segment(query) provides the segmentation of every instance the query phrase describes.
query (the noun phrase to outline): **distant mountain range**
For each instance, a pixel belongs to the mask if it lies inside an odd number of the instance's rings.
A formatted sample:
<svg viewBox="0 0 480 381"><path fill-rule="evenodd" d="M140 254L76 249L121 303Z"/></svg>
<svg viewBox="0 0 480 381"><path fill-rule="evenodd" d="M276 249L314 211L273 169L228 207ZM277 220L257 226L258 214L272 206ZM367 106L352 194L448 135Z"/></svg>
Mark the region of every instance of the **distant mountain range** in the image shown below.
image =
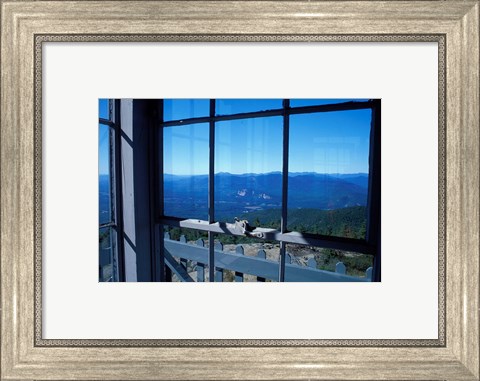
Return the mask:
<svg viewBox="0 0 480 381"><path fill-rule="evenodd" d="M346 174L290 173L288 181L288 229L293 230L340 236L363 237L366 221L366 209L368 190L368 174L362 173ZM248 219L252 225L280 228L282 189L282 175L278 172L261 174L241 174L219 173L215 175L215 219L232 223L235 217ZM164 178L165 214L169 216L208 220L208 175L182 176L166 174ZM99 180L99 223L108 222L110 204L109 179L108 175L100 175Z"/></svg>
<svg viewBox="0 0 480 381"><path fill-rule="evenodd" d="M368 173L346 174L290 173L288 181L288 209L309 208L327 210L366 205L368 190ZM282 189L282 174L278 172L272 172L263 174L241 174L219 173L215 174L215 211L217 220L230 220L235 216L243 215L250 212L269 209L281 209ZM208 175L182 176L168 174L164 176L165 214L176 216L207 219Z"/></svg>
<svg viewBox="0 0 480 381"><path fill-rule="evenodd" d="M110 183L108 175L100 175L99 178L99 222L100 224L104 223L109 222L110 216Z"/></svg>
<svg viewBox="0 0 480 381"><path fill-rule="evenodd" d="M347 174L322 174L307 172L301 173L290 173L288 181L288 209L299 209L304 208L324 210L329 210L366 205L368 190L368 174L363 173ZM264 174L241 174L219 173L215 174L215 203L216 219L230 221L234 218L262 210L275 209L280 214L282 194L282 175L278 171ZM208 219L208 175L187 176L166 174L164 175L165 215L190 218ZM99 222L108 222L109 210L109 185L108 176L102 174L99 178Z"/></svg>

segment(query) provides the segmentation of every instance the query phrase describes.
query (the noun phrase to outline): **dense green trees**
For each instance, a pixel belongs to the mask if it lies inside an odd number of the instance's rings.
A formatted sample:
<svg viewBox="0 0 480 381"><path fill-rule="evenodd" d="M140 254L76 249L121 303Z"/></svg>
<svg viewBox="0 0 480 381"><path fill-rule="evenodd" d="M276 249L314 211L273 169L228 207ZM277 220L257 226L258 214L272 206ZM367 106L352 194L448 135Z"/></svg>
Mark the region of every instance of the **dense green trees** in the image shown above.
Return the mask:
<svg viewBox="0 0 480 381"><path fill-rule="evenodd" d="M366 208L361 206L330 210L308 209L293 209L288 211L289 230L294 231L332 236L337 236L349 238L364 239L366 235ZM366 269L372 265L372 257L368 255L346 252L338 250L289 244L286 250L294 257L300 258L309 256L315 259L319 269L334 271L336 263L343 262L347 269L347 275L364 276ZM269 209L250 213L241 217L249 220L252 226L278 229L280 225L278 210ZM187 241L205 240L209 237L206 232L188 229L165 227L165 231L169 232L172 240L179 240L181 235L185 235ZM219 234L215 239L224 244L248 244L265 241L248 237ZM267 242L275 244L277 242Z"/></svg>
<svg viewBox="0 0 480 381"><path fill-rule="evenodd" d="M307 209L292 209L288 211L288 230L314 234L360 239L364 239L366 235L366 208L362 206L353 207L331 210ZM241 216L241 219L247 219L251 226L278 229L280 225L279 214L277 209L267 209L249 213ZM166 227L166 231L170 232L171 238L177 240L183 233L189 241L201 238L207 238L207 233L190 229L185 229ZM249 237L239 237L224 235L219 235L219 240L223 243L244 243L253 242Z"/></svg>
<svg viewBox="0 0 480 381"><path fill-rule="evenodd" d="M288 230L298 232L350 238L364 239L366 234L366 207L362 206L351 207L331 210L325 210L304 208L300 209L292 209L288 210ZM253 221L252 226L257 226L277 228L280 224L278 217L278 211L272 209L253 212L241 217Z"/></svg>

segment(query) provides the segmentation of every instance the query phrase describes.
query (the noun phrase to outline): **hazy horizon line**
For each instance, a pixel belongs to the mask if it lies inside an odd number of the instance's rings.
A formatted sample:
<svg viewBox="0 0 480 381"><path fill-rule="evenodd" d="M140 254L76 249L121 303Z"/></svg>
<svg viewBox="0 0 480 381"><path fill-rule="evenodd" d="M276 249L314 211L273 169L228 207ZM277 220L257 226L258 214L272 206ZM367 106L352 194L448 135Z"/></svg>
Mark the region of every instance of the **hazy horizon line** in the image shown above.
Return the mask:
<svg viewBox="0 0 480 381"><path fill-rule="evenodd" d="M346 173L334 172L316 172L310 171L308 172L288 172L290 176L290 174L307 174L330 175L369 175L369 172L350 172ZM282 174L282 171L260 172L262 173L255 172L237 173L225 172L217 172L213 175L225 174L241 176L244 175L257 175L278 174ZM176 174L164 173L164 175L173 176L183 177L190 176L208 176L208 173L204 174ZM99 176L104 176L108 175L108 173L99 173Z"/></svg>

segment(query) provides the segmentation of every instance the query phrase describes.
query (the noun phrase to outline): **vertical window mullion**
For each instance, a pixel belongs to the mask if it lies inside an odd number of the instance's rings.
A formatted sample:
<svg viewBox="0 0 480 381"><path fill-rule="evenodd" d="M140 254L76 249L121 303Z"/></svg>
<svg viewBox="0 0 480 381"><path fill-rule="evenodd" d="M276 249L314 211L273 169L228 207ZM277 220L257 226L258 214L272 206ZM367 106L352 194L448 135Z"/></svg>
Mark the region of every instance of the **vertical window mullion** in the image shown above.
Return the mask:
<svg viewBox="0 0 480 381"><path fill-rule="evenodd" d="M112 121L114 125L114 133L113 146L114 158L112 158L114 165L113 167L114 171L114 181L112 185L114 186L115 208L115 222L117 229L117 233L116 237L117 241L118 276L118 281L125 281L124 241L123 208L123 200L121 174L121 147L120 100L112 100L111 115Z"/></svg>
<svg viewBox="0 0 480 381"><path fill-rule="evenodd" d="M369 189L367 205L368 216L367 219L367 231L366 242L376 247L374 261L374 268L373 281L380 281L380 253L381 247L380 243L381 215L381 188L381 109L381 100L373 100L370 140L369 167Z"/></svg>
<svg viewBox="0 0 480 381"><path fill-rule="evenodd" d="M215 115L215 99L210 99L210 109L209 132L209 173L208 180L209 178L208 189L208 209L209 213L208 216L209 223L213 223L215 218L214 207L214 171L215 149L215 123L214 119ZM214 240L214 235L212 232L208 232L209 250L208 267L209 265L209 282L214 282L215 274L215 263Z"/></svg>
<svg viewBox="0 0 480 381"><path fill-rule="evenodd" d="M282 204L281 227L281 234L286 233L287 222L288 192L288 179L289 147L289 113L286 111L290 108L290 103L289 99L283 99L283 151L282 158L283 156L282 171ZM286 243L282 241L280 243L280 252L279 275L279 282L284 282L285 278L286 252Z"/></svg>
<svg viewBox="0 0 480 381"><path fill-rule="evenodd" d="M164 143L163 135L164 107L164 101L163 99L158 102L158 120L154 120L154 137L155 141L154 146L159 148L154 153L156 163L155 167L158 178L154 180L156 188L155 209L154 215L155 219L154 224L154 239L157 255L158 262L156 265L155 276L159 282L164 282L166 279L166 274L164 240L164 225L158 223L159 217L164 215ZM157 122L160 126L158 128Z"/></svg>
<svg viewBox="0 0 480 381"><path fill-rule="evenodd" d="M113 223L113 228L109 226L109 232L111 252L110 258L112 265L112 281L119 281L119 257L118 253L119 249L118 244L118 229L116 229L118 219L116 215L118 208L116 204L117 200L117 193L115 185L116 176L115 173L115 137L116 135L115 126L110 125L108 126L109 152L109 181L110 187L109 191L110 195L110 209L109 222ZM110 112L109 119L111 122L112 117ZM109 104L112 102L109 99ZM114 254L116 250L117 254Z"/></svg>

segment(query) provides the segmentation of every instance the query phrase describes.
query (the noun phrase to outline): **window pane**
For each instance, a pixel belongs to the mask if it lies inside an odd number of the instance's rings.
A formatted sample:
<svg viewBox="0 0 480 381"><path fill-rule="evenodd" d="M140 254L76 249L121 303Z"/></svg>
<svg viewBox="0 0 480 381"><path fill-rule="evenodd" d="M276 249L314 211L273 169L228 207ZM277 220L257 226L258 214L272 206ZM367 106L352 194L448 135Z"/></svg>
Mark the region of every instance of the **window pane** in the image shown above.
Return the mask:
<svg viewBox="0 0 480 381"><path fill-rule="evenodd" d="M320 271L304 271L304 281L336 281L331 277L331 273L338 273L359 278L365 279L367 275L367 270L373 267L373 256L371 255L356 253L352 252L293 244L288 244L286 248L287 256L286 262L294 266L298 266L307 269L314 269ZM303 272L297 270L295 282L302 273ZM286 272L286 281L291 281L294 279L288 279L289 272Z"/></svg>
<svg viewBox="0 0 480 381"><path fill-rule="evenodd" d="M282 108L283 99L221 99L216 101L216 115L225 115L241 113L250 112L262 111Z"/></svg>
<svg viewBox="0 0 480 381"><path fill-rule="evenodd" d="M99 224L110 222L112 219L111 196L110 171L110 127L106 125L100 124L99 127Z"/></svg>
<svg viewBox="0 0 480 381"><path fill-rule="evenodd" d="M366 209L368 192L369 152L371 110L361 110L293 115L290 120L289 170L288 193L288 230L353 238L365 238L366 230Z"/></svg>
<svg viewBox="0 0 480 381"><path fill-rule="evenodd" d="M290 102L290 107L313 106L331 104L335 104L349 102L362 101L366 101L369 99L292 99Z"/></svg>
<svg viewBox="0 0 480 381"><path fill-rule="evenodd" d="M270 117L220 122L216 123L215 138L215 220L233 222L235 217L248 220L252 226L274 227L278 228L281 214L282 177L281 173L282 165L282 134L283 126L282 117Z"/></svg>
<svg viewBox="0 0 480 381"><path fill-rule="evenodd" d="M209 125L205 123L180 126L168 127L163 129L164 143L164 214L168 216L208 220L208 182L209 160Z"/></svg>
<svg viewBox="0 0 480 381"><path fill-rule="evenodd" d="M109 100L107 99L99 99L99 118L110 120L109 104Z"/></svg>
<svg viewBox="0 0 480 381"><path fill-rule="evenodd" d="M116 240L116 234L114 229L109 227L99 229L99 282L111 282L118 281L118 272L117 249L115 244Z"/></svg>
<svg viewBox="0 0 480 381"><path fill-rule="evenodd" d="M164 120L167 121L175 120L179 120L198 117L205 117L209 116L209 112L210 108L209 103L209 99L164 99Z"/></svg>

